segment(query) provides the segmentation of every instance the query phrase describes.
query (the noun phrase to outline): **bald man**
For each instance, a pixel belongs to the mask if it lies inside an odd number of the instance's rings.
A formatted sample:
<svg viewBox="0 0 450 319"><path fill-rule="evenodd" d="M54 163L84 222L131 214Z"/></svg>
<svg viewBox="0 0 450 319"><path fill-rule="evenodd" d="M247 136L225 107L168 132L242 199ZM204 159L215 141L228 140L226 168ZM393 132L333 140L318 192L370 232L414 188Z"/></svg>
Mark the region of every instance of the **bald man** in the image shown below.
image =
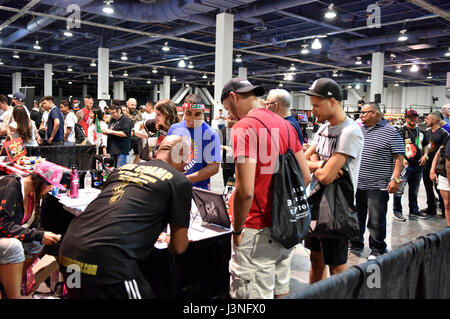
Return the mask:
<svg viewBox="0 0 450 319"><path fill-rule="evenodd" d="M188 145L180 136L168 136L161 144L154 160L139 164L127 164L113 171L97 198L89 205L81 215L72 221L62 241L59 258L60 268L65 278L69 299L144 299L153 297L151 288L141 272L138 263L148 256L162 231L169 225L171 234L168 243L169 252L173 254L181 254L187 249L188 243L187 231L189 226L192 192L192 186L188 179L180 172L186 165ZM70 281L70 276L76 266L81 274L81 286L75 287Z"/></svg>

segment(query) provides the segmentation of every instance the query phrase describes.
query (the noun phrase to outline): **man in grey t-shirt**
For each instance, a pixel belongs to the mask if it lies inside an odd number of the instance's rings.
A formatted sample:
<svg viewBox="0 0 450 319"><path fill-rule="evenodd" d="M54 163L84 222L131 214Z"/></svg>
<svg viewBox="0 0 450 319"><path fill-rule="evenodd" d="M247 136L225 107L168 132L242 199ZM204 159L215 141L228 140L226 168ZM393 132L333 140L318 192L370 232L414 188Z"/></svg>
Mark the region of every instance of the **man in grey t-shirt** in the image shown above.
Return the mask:
<svg viewBox="0 0 450 319"><path fill-rule="evenodd" d="M337 178L342 175L342 170L346 170L351 177L354 190L356 194L357 180L363 145L363 137L360 127L351 119L346 116L341 103L343 96L341 89L333 79L322 78L315 81L308 91L302 92L310 96L313 114L317 117L317 121L322 123L329 122L322 125L317 132L313 143L305 153L310 171L314 173L312 185L317 181L324 185L330 184ZM343 239L306 237L305 246L311 250L310 261L311 259L310 284L326 278L325 265L329 266L331 275L345 271L347 267L348 241Z"/></svg>

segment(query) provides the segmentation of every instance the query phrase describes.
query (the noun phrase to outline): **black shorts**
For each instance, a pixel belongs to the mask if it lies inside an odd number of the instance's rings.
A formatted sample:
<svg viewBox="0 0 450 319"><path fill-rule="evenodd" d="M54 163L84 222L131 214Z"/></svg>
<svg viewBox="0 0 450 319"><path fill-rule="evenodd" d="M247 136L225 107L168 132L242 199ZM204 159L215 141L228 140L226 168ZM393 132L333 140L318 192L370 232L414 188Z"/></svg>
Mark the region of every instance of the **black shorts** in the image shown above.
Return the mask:
<svg viewBox="0 0 450 319"><path fill-rule="evenodd" d="M348 240L331 238L319 238L307 236L305 239L305 247L315 252L321 252L324 260L324 264L331 266L338 266L347 263L348 251Z"/></svg>
<svg viewBox="0 0 450 319"><path fill-rule="evenodd" d="M81 287L77 288L70 288L66 286L68 299L154 299L150 284L142 277L141 279L134 279L126 280L113 284L106 284L104 285L85 281L81 278Z"/></svg>
<svg viewBox="0 0 450 319"><path fill-rule="evenodd" d="M139 155L141 153L142 149L142 139L139 138L135 136L132 136L131 139L131 148L133 151L135 155Z"/></svg>

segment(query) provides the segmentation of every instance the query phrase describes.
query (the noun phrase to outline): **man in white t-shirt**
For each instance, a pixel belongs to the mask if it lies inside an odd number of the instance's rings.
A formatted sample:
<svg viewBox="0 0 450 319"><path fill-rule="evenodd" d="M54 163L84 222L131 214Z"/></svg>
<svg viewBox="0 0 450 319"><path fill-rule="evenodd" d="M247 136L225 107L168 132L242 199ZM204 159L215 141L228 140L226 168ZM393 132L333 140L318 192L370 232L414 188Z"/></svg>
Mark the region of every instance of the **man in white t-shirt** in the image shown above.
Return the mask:
<svg viewBox="0 0 450 319"><path fill-rule="evenodd" d="M145 124L146 120L155 119L156 115L154 109L154 103L151 101L147 101L145 105L146 110L142 115Z"/></svg>
<svg viewBox="0 0 450 319"><path fill-rule="evenodd" d="M67 101L62 101L60 105L60 109L63 114L64 118L64 145L74 145L76 144L75 139L75 123L77 123L77 118L74 112L71 111L71 107L69 102Z"/></svg>
<svg viewBox="0 0 450 319"><path fill-rule="evenodd" d="M0 142L1 144L5 140L7 131L7 127L9 123L9 118L12 117L12 112L13 108L8 105L8 100L6 96L4 95L0 95Z"/></svg>

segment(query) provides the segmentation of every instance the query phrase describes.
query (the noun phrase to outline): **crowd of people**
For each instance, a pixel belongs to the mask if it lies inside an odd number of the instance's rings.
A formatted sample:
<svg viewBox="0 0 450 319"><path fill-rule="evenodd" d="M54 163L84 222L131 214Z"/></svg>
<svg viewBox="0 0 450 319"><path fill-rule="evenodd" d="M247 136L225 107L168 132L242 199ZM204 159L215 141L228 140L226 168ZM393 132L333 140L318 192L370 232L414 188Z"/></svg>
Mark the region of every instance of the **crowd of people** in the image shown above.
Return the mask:
<svg viewBox="0 0 450 319"><path fill-rule="evenodd" d="M25 97L20 91L11 96L10 106L6 96L0 94L0 137L4 140L20 137L26 146L90 144L97 145L99 154L113 158L116 168L103 186L100 194L70 225L61 242L57 234L37 229L32 216L39 216L41 198L54 186L64 190L60 182L62 175L60 168L47 162L38 164L33 172L25 177L7 176L0 179L0 282L9 298L20 298L20 283L22 274L38 255L43 246L60 242L58 262L66 279L70 273L67 268L75 263L81 270L81 287L68 287L68 298L152 298L152 290L139 268L139 262L147 256L162 233L172 254L180 254L187 250L189 221L193 186L211 191L211 178L222 168L224 186L231 182L234 186L230 272L230 297L235 298L279 298L289 294L290 270L295 247L288 249L271 238L272 214L272 181L278 154L291 149L299 165L305 185L328 185L335 182L346 172L350 176L360 232L357 239L306 236L303 243L311 252L310 284L328 277L327 265L331 276L347 270L348 250L360 254L365 245L364 236L367 228L369 233L370 260L387 253L386 234L386 218L390 193L394 199L394 219L399 222L406 221L401 201L404 190L408 184L408 216L410 220L426 219L437 214L438 206L450 227L450 187L445 170L450 160L450 152L448 127L449 105L443 107L442 112L432 112L425 119L427 130L419 129L417 110L408 110L405 114L405 125L396 128L388 123L377 103L360 101L358 123L344 112L342 88L333 80L326 78L317 79L305 93L309 96L313 115L321 125L310 143L296 118L291 115L292 97L285 89L271 89L264 101L265 89L240 78L234 78L224 85L220 101L228 115L221 108L216 118L217 130L205 121L205 103L199 95L191 94L184 99L181 117L171 100L149 101L139 107L136 99L130 98L125 105L114 99L109 106L101 100L96 106L91 96L84 96L83 109L77 100L63 100L57 108L53 97L45 96L29 110L24 104ZM427 207L419 211L418 192L422 179L427 195ZM132 162L128 157L132 151L135 156ZM274 139L276 152L271 146Z"/></svg>

